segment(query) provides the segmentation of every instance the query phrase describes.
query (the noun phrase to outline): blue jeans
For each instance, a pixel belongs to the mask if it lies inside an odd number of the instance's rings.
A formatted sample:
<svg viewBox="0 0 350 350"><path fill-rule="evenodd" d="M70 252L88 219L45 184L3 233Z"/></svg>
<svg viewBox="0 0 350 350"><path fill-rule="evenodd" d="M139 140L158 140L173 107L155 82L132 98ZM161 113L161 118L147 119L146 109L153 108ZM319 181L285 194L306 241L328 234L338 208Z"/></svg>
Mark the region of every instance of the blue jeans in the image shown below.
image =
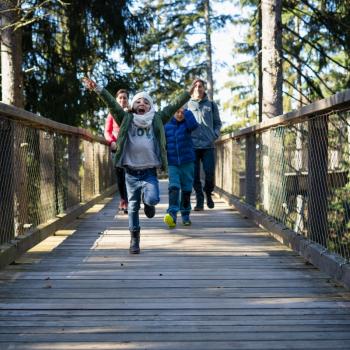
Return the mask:
<svg viewBox="0 0 350 350"><path fill-rule="evenodd" d="M159 183L157 177L157 173L155 168L148 169L136 170L126 169L125 173L125 177L128 197L128 211L129 229L131 232L140 231L139 216L139 212L141 201L141 196L143 193L143 200L147 205L152 206L158 204L160 200L159 195Z"/></svg>
<svg viewBox="0 0 350 350"><path fill-rule="evenodd" d="M169 177L169 206L167 212L173 215L176 219L176 214L180 209L182 216L189 216L191 209L190 197L193 185L194 167L194 162L190 162L176 166L168 165Z"/></svg>
<svg viewBox="0 0 350 350"><path fill-rule="evenodd" d="M204 198L203 189L205 193L211 194L214 189L215 162L215 157L214 148L210 148L206 149L195 149L196 156L194 176L194 189L196 193L197 203L199 202L203 205ZM204 182L204 189L202 186L200 175L200 170L201 164L202 162L205 177Z"/></svg>

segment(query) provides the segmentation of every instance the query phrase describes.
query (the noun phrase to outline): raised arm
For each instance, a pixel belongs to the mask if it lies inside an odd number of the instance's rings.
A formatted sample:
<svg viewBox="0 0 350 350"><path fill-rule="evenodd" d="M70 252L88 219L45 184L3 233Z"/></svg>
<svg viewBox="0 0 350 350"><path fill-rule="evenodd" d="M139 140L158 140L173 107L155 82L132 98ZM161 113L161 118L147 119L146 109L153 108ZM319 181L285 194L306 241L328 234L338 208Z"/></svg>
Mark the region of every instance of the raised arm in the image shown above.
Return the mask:
<svg viewBox="0 0 350 350"><path fill-rule="evenodd" d="M190 98L193 92L194 88L194 82L189 90L190 91L186 91L181 94L170 104L161 111L161 115L163 123L166 123L175 113L178 109L186 104Z"/></svg>
<svg viewBox="0 0 350 350"><path fill-rule="evenodd" d="M193 114L190 110L185 110L184 114L184 118L187 130L191 132L196 129L199 125L195 118Z"/></svg>
<svg viewBox="0 0 350 350"><path fill-rule="evenodd" d="M83 78L83 83L86 88L91 91L95 91L99 96L108 108L110 112L114 117L118 125L121 125L122 120L123 120L125 113L124 111L116 101L114 97L105 89L96 84L94 81L88 78Z"/></svg>

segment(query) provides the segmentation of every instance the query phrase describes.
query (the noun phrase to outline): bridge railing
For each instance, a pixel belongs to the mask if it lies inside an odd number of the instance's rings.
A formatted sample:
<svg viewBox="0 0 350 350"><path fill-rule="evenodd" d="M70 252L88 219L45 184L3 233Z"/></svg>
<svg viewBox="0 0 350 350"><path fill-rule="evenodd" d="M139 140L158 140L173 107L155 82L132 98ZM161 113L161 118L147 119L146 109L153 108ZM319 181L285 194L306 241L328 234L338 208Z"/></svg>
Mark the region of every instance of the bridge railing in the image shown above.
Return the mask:
<svg viewBox="0 0 350 350"><path fill-rule="evenodd" d="M22 238L28 238L31 233L40 231L46 223L55 222L69 212L112 188L114 183L114 174L108 148L103 138L95 136L86 130L65 125L4 104L0 104L0 242L3 251L9 245L18 245ZM40 237L31 241L36 244Z"/></svg>
<svg viewBox="0 0 350 350"><path fill-rule="evenodd" d="M216 186L218 191L227 196L239 206L246 209L250 208L256 217L263 214L275 222L279 223L282 231L287 229L322 247L321 251L336 253L348 262L350 258L350 89L328 98L311 104L300 109L234 133L225 135L217 142Z"/></svg>

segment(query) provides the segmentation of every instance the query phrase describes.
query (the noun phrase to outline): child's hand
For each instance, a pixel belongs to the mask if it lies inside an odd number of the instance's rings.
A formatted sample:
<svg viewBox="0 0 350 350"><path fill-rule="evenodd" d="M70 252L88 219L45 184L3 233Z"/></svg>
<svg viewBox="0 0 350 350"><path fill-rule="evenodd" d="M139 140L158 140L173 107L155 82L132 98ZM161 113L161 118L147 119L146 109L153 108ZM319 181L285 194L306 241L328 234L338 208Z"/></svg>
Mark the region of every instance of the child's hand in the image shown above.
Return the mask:
<svg viewBox="0 0 350 350"><path fill-rule="evenodd" d="M111 151L115 151L116 149L116 142L112 141L114 142L111 142L110 147Z"/></svg>
<svg viewBox="0 0 350 350"><path fill-rule="evenodd" d="M86 77L85 76L82 80L83 84L84 84L85 88L91 91L96 89L97 85L94 81Z"/></svg>

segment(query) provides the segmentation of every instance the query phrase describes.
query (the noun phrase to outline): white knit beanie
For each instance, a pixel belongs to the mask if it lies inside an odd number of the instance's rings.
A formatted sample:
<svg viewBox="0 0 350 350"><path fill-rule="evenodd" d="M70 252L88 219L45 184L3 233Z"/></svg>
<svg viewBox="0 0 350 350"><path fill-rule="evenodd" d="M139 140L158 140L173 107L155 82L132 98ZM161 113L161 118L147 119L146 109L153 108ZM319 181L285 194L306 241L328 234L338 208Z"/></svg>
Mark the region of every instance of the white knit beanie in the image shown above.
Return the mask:
<svg viewBox="0 0 350 350"><path fill-rule="evenodd" d="M132 109L135 102L135 101L141 98L143 98L147 100L150 104L151 108L151 110L154 108L153 103L153 101L151 97L145 92L143 91L138 93L132 98L131 105Z"/></svg>

